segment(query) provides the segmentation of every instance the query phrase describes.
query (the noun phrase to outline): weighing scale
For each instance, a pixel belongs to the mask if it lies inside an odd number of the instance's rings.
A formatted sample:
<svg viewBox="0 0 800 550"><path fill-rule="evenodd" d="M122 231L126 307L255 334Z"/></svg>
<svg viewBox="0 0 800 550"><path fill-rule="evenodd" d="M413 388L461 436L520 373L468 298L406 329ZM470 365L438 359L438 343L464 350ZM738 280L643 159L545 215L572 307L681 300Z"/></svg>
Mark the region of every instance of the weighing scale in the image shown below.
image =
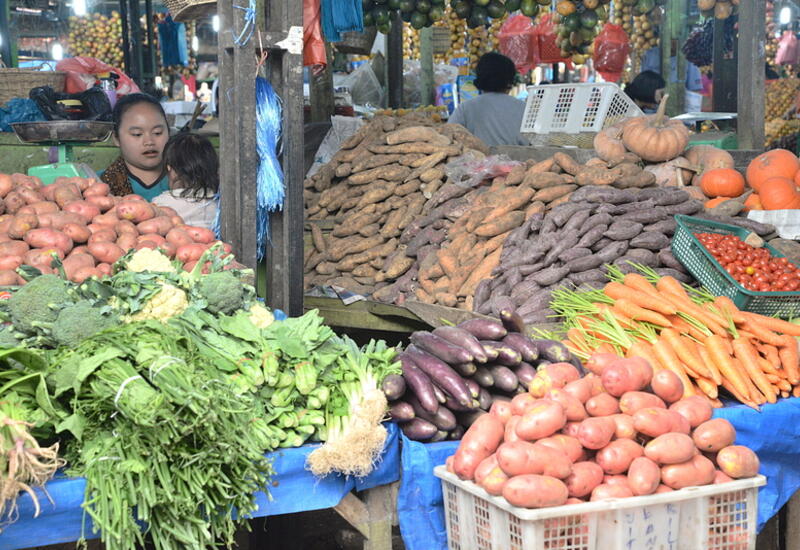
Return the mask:
<svg viewBox="0 0 800 550"><path fill-rule="evenodd" d="M58 151L58 162L29 168L27 172L28 176L36 176L46 185L53 183L57 177L71 177L96 178L96 171L86 164L74 162L73 147L107 140L113 130L113 123L109 122L63 120L65 121L22 122L10 124L19 140L25 143L34 143L56 147Z"/></svg>

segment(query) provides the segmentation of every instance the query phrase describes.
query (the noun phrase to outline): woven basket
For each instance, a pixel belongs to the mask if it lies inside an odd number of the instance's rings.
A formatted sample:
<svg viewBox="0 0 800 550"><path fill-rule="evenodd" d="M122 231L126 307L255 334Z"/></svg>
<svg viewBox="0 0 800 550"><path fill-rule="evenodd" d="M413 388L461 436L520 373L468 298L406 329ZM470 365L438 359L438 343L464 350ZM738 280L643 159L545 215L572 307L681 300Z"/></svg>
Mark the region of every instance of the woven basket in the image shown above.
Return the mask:
<svg viewBox="0 0 800 550"><path fill-rule="evenodd" d="M27 99L32 88L44 86L50 86L55 92L63 92L64 90L66 73L62 72L45 71L11 68L0 68L0 105L4 104L10 100L16 98L23 98Z"/></svg>
<svg viewBox="0 0 800 550"><path fill-rule="evenodd" d="M356 32L347 32L341 33L342 40L335 43L336 49L343 53L359 55L370 55L377 34L377 30L376 26L366 27L362 33Z"/></svg>
<svg viewBox="0 0 800 550"><path fill-rule="evenodd" d="M204 18L216 12L217 8L217 0L163 0L174 21L179 22L189 22Z"/></svg>

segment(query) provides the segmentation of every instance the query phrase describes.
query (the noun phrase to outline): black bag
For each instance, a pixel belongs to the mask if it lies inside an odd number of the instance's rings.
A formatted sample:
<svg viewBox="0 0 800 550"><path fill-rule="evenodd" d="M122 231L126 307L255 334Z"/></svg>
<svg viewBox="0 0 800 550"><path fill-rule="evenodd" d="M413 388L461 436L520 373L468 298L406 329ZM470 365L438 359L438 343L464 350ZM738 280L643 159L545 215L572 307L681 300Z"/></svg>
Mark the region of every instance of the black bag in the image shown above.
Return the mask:
<svg viewBox="0 0 800 550"><path fill-rule="evenodd" d="M58 103L59 100L70 99L80 100L87 114L80 120L98 121L107 122L112 120L112 108L107 95L99 86L95 86L83 92L76 94L58 93L48 86L32 88L28 96L36 103L46 120L71 120L75 118L70 116L62 105Z"/></svg>

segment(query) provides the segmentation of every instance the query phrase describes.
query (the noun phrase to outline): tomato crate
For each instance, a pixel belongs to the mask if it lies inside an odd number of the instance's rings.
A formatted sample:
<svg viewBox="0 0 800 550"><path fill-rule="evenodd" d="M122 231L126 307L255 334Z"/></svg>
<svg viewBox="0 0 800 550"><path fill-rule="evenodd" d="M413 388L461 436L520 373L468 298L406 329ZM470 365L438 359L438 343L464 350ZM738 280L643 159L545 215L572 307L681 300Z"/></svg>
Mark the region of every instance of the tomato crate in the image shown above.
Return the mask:
<svg viewBox="0 0 800 550"><path fill-rule="evenodd" d="M673 254L702 285L716 296L728 296L739 309L772 317L790 319L800 315L800 292L785 292L781 291L767 292L754 291L746 289L728 273L699 240L695 237L695 233L716 233L726 235L734 235L743 240L750 234L749 230L740 227L683 215L675 215L677 225L671 246ZM786 257L780 252L765 242L764 247L769 250L772 256L779 258Z"/></svg>
<svg viewBox="0 0 800 550"><path fill-rule="evenodd" d="M434 472L442 481L449 550L608 550L612 549L715 550L751 550L755 548L756 534L758 488L767 482L763 475L722 484L687 488L669 493L537 509L526 509L514 507L501 497L492 496L476 484L462 480L439 465Z"/></svg>

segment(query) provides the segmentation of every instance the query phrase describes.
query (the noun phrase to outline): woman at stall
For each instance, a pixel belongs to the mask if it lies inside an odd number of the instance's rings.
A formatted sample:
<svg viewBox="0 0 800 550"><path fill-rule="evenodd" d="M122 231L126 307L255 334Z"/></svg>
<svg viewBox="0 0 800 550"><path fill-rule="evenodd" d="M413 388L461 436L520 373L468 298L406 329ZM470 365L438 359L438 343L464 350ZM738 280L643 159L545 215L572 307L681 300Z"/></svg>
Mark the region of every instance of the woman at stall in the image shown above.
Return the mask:
<svg viewBox="0 0 800 550"><path fill-rule="evenodd" d="M160 103L154 98L146 94L137 93L127 95L119 99L114 108L113 115L114 128L113 133L114 143L120 148L120 155L101 175L101 180L109 185L113 195L122 196L130 194L137 194L149 201L169 189L168 176L163 157L163 152L169 136L169 129L165 113Z"/></svg>

